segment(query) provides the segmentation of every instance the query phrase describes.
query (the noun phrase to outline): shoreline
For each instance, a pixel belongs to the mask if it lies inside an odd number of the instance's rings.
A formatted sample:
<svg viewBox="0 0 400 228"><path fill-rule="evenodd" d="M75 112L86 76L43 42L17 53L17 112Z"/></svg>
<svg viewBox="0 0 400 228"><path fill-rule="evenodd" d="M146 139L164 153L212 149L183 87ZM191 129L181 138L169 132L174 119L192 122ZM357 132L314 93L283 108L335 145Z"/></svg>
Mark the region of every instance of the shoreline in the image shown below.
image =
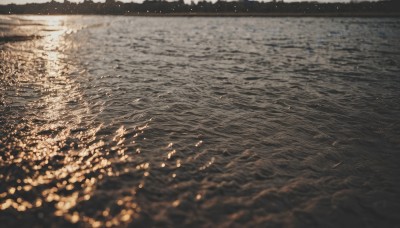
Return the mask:
<svg viewBox="0 0 400 228"><path fill-rule="evenodd" d="M117 14L60 14L55 13L53 14L32 14L28 13L12 14L0 14L1 15L30 15L53 16L62 15L66 16L70 15L93 16L125 16L148 17L338 17L347 18L351 17L368 18L400 18L400 13L381 13L377 12L373 13L367 12L369 13L244 13L240 12L236 13L235 12L223 13L205 13L201 12L197 13L196 12L182 13L156 13L138 12L133 13Z"/></svg>
<svg viewBox="0 0 400 228"><path fill-rule="evenodd" d="M231 13L135 13L123 14L126 16L159 17L400 17L400 13L393 13L389 14L381 13L236 13Z"/></svg>

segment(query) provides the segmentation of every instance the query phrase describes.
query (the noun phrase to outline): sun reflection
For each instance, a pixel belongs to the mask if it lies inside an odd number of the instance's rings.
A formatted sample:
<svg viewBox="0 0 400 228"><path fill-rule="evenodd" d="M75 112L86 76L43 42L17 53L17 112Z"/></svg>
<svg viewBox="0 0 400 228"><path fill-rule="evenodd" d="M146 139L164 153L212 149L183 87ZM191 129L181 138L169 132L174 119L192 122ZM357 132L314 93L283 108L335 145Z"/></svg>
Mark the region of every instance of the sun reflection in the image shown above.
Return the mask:
<svg viewBox="0 0 400 228"><path fill-rule="evenodd" d="M8 147L0 161L6 167L17 166L18 171L23 173L22 178L15 181L9 174L0 174L0 177L5 179L9 187L4 191L0 193L0 210L8 210L12 208L18 211L25 211L37 208L51 208L53 215L64 219L72 223L82 223L86 226L97 227L105 227L120 226L130 222L138 216L140 208L135 199L136 189L132 189L130 194L113 197L109 202L98 209L99 213L90 214L82 208L86 204L96 200L96 190L105 177L112 177L120 174L112 168L112 162L125 162L128 158L127 149L124 145L128 131L123 125L116 131L111 141L106 142L97 135L106 127L101 123L82 123L83 113L87 113L87 108L83 102L81 108L71 112L69 105L75 105L76 101L80 101L82 96L79 86L69 74L72 66L66 61L65 51L69 48L65 40L65 35L69 31L64 22L66 18L61 16L37 18L45 24L43 39L32 41L35 48L26 58L38 62L36 73L31 80L39 83L38 88L41 95L34 105L38 112L32 121L25 125L17 126L17 129L27 129L23 136L18 130L13 133L12 143ZM143 178L150 177L150 165L147 161L135 167L143 173ZM139 136L150 126L146 123L135 128L135 137ZM144 183L142 179L136 188L144 188ZM135 152L140 154L140 148L136 147ZM11 148L18 148L14 152ZM178 160L177 166L181 164ZM109 208L119 208L114 210Z"/></svg>

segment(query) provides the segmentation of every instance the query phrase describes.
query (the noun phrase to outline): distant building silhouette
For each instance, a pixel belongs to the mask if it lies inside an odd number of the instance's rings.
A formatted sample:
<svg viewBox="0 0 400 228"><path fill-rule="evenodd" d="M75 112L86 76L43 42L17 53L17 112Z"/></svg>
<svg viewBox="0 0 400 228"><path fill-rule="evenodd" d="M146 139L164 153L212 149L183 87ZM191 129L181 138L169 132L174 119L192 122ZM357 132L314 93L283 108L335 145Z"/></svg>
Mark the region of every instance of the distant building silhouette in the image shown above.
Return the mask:
<svg viewBox="0 0 400 228"><path fill-rule="evenodd" d="M387 0L372 2L362 2L362 0L354 0L350 3L329 3L307 2L283 2L283 0L273 0L270 2L260 2L252 0L243 0L233 1L219 0L213 3L208 1L200 1L196 3L185 4L183 0L179 0L170 2L163 0L146 0L141 4L132 2L128 3L124 3L114 0L107 0L103 3L95 2L92 0L85 0L81 3L70 2L69 0L64 0L62 3L52 0L50 2L39 4L32 3L24 5L8 4L10 5L0 5L0 14L95 14L134 15L180 15L190 14L191 15L208 15L213 16L230 15L257 16L286 15L301 16L314 15L319 16L323 15L334 16L361 16L365 15L374 16L395 16L400 17L400 1L394 0Z"/></svg>

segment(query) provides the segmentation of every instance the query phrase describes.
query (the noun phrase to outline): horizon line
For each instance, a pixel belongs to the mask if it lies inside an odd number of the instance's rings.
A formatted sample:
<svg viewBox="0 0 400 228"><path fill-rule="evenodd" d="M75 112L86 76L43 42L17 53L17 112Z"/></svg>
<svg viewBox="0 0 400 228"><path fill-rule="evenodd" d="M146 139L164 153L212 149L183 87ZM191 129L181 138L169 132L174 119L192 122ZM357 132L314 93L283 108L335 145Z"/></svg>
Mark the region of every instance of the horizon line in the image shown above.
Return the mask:
<svg viewBox="0 0 400 228"><path fill-rule="evenodd" d="M310 3L317 2L318 4L331 3L356 3L369 2L388 1L386 0L278 0L275 2L288 3ZM55 2L62 3L66 2L66 0L42 0L37 1L29 0L5 0L4 2L0 3L0 5L8 5L13 4L17 5L36 4L41 4ZM95 3L105 3L107 0L67 0L68 2L72 3L81 4L87 1ZM147 0L115 0L115 2L119 2L124 4L127 3L142 3ZM184 0L185 4L190 4L191 2L198 3L204 0ZM261 2L265 3L274 2L273 0L251 0L249 1ZM214 3L222 0L205 0L205 1ZM224 0L227 2L232 2L239 1L241 0ZM178 0L164 0L168 2L173 2Z"/></svg>

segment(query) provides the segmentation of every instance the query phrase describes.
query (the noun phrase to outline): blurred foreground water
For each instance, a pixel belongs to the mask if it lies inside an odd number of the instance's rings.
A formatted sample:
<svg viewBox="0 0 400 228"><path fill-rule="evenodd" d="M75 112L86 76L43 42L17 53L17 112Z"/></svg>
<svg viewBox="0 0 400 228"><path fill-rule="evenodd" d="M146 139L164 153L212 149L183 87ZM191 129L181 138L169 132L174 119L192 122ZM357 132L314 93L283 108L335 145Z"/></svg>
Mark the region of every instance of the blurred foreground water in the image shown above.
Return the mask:
<svg viewBox="0 0 400 228"><path fill-rule="evenodd" d="M322 18L156 18L89 16L0 16L0 227L62 227L74 224L83 227L138 226L178 227L182 226L269 227L400 227L400 189L400 19Z"/></svg>

